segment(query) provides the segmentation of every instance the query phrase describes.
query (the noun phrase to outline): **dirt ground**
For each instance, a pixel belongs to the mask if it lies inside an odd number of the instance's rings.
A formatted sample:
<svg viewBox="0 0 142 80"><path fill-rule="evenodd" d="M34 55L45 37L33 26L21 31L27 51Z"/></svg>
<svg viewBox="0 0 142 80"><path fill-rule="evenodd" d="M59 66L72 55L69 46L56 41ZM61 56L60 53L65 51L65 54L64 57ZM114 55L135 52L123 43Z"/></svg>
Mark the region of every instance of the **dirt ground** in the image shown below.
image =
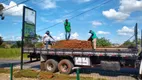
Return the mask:
<svg viewBox="0 0 142 80"><path fill-rule="evenodd" d="M104 78L108 80L136 80L136 78L129 76L120 76L114 77L108 76L110 77L106 76L102 76L98 74L82 74L79 76L87 77L100 78ZM9 80L10 78L9 74L1 73L0 74L0 79L3 80ZM13 78L13 80L39 80L41 79L35 78ZM72 74L69 76L74 76L77 74Z"/></svg>
<svg viewBox="0 0 142 80"><path fill-rule="evenodd" d="M100 78L102 78L108 80L136 80L136 78L129 76L114 76L116 77L110 76L104 76L94 73L90 74L82 74L79 76L87 77ZM70 75L74 75L76 74L72 74Z"/></svg>
<svg viewBox="0 0 142 80"><path fill-rule="evenodd" d="M10 80L10 74L0 73L0 79L3 80ZM39 79L27 78L13 78L13 80L39 80Z"/></svg>

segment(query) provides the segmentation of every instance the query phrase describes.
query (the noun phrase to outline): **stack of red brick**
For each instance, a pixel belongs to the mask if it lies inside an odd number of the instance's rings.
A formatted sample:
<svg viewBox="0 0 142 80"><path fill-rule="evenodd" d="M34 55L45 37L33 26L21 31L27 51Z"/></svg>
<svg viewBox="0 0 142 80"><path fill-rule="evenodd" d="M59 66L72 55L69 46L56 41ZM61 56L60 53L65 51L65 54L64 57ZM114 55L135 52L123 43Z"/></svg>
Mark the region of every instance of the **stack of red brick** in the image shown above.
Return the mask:
<svg viewBox="0 0 142 80"><path fill-rule="evenodd" d="M57 41L53 46L52 44L52 48L59 49L92 49L91 42L89 41L75 40L60 40L62 41Z"/></svg>

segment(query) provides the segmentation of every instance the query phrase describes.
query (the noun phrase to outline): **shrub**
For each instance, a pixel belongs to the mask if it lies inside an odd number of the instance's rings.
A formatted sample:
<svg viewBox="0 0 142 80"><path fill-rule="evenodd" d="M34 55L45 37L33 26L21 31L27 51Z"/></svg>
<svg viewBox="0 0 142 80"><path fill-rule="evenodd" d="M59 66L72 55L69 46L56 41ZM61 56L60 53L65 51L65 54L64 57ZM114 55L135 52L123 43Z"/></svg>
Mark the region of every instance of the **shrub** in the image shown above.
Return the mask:
<svg viewBox="0 0 142 80"><path fill-rule="evenodd" d="M35 47L38 48L43 48L44 46L45 45L41 42L39 42L35 44Z"/></svg>
<svg viewBox="0 0 142 80"><path fill-rule="evenodd" d="M4 43L1 44L1 48L11 48L11 45L4 42Z"/></svg>

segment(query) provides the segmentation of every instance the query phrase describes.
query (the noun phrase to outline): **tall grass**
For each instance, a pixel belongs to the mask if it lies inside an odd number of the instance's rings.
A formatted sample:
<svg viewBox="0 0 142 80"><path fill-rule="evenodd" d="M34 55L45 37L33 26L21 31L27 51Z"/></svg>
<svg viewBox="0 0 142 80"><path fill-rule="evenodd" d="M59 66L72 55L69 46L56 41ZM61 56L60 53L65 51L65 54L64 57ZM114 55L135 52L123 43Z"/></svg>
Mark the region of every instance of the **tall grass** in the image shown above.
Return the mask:
<svg viewBox="0 0 142 80"><path fill-rule="evenodd" d="M6 58L15 59L19 59L21 55L21 49L19 48L11 48L7 49L3 48L0 48L0 59L3 58L1 59ZM27 54L24 54L24 58L28 57L27 56Z"/></svg>

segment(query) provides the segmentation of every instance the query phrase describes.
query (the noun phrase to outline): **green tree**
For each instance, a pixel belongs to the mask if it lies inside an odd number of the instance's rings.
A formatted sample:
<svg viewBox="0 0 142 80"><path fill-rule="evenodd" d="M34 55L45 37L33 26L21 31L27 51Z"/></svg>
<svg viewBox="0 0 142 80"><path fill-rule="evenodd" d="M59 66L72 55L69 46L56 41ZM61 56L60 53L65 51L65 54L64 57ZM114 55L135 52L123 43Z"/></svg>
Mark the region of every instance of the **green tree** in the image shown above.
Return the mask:
<svg viewBox="0 0 142 80"><path fill-rule="evenodd" d="M0 46L3 42L3 40L1 36L0 39Z"/></svg>
<svg viewBox="0 0 142 80"><path fill-rule="evenodd" d="M37 41L41 41L42 40L42 36L36 34L36 37Z"/></svg>
<svg viewBox="0 0 142 80"><path fill-rule="evenodd" d="M17 42L10 47L12 48L20 48L22 46L21 41L15 41Z"/></svg>
<svg viewBox="0 0 142 80"><path fill-rule="evenodd" d="M139 39L137 40L139 45L141 44L141 39ZM133 40L132 43L136 44L135 40Z"/></svg>
<svg viewBox="0 0 142 80"><path fill-rule="evenodd" d="M110 47L111 46L111 42L103 37L102 38L98 38L97 41L97 46L100 47Z"/></svg>
<svg viewBox="0 0 142 80"><path fill-rule="evenodd" d="M16 44L19 49L22 45L21 42L22 41L16 41Z"/></svg>
<svg viewBox="0 0 142 80"><path fill-rule="evenodd" d="M127 40L129 41L125 41L121 46L122 47L126 47L131 48L135 47L135 42L133 41Z"/></svg>

